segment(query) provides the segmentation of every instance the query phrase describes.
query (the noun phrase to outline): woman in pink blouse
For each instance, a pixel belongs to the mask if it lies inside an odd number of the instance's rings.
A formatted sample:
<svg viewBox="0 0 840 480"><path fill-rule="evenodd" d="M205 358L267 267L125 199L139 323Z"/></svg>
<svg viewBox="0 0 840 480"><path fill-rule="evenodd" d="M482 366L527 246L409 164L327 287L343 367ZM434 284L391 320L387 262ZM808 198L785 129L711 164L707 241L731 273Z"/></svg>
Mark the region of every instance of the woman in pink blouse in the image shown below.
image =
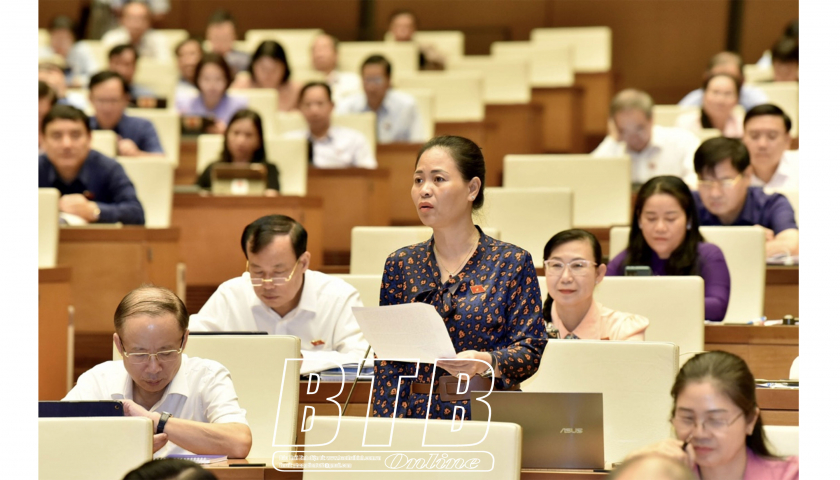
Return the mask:
<svg viewBox="0 0 840 480"><path fill-rule="evenodd" d="M728 74L717 74L706 79L703 85L703 98L700 112L691 112L679 116L676 121L676 126L698 133L702 129L713 128L719 130L724 137L733 138L741 138L743 134L743 113L736 112L735 108L739 102L739 94L742 83L739 79Z"/></svg>
<svg viewBox="0 0 840 480"><path fill-rule="evenodd" d="M671 421L677 438L655 444L631 455L653 452L676 458L695 470L696 474L704 480L741 479L746 480L799 480L799 461L797 456L781 458L772 454L765 440L760 412L756 401L755 380L746 363L738 356L726 352L714 351L696 355L680 369L671 392L674 402Z"/></svg>
<svg viewBox="0 0 840 480"><path fill-rule="evenodd" d="M301 86L298 82L291 80L291 71L284 48L277 41L269 40L261 43L254 52L251 62L247 71L239 72L231 88L235 89L244 88L253 88L276 89L278 93L278 102L277 111L286 112L296 110Z"/></svg>
<svg viewBox="0 0 840 480"><path fill-rule="evenodd" d="M602 281L606 273L607 266L601 262L602 252L600 244L594 235L584 230L573 229L563 231L553 236L546 245L544 251L544 265L548 294L543 311L549 338L608 340L644 340L644 333L649 323L648 319L638 315L614 311L596 302L593 297L595 286Z"/></svg>

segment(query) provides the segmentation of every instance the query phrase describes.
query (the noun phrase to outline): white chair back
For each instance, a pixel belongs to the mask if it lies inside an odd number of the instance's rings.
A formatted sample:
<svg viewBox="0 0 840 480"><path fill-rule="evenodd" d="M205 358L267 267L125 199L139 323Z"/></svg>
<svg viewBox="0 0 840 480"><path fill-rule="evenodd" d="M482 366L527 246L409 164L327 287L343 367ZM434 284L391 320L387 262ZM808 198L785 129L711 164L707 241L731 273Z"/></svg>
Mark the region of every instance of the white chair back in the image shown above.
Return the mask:
<svg viewBox="0 0 840 480"><path fill-rule="evenodd" d="M394 83L399 88L425 88L433 91L435 96L434 105L434 121L439 122L467 122L480 121L484 120L483 79L481 73L474 71L424 71L412 76L408 76L395 79Z"/></svg>
<svg viewBox="0 0 840 480"><path fill-rule="evenodd" d="M382 42L343 42L338 45L338 56L339 70L359 73L363 63L369 56L377 54L384 56L392 65L391 75L394 80L415 75L418 71L419 57L418 45L413 42Z"/></svg>
<svg viewBox="0 0 840 480"><path fill-rule="evenodd" d="M797 356L792 363L789 374L789 379L799 380L799 357Z"/></svg>
<svg viewBox="0 0 840 480"><path fill-rule="evenodd" d="M48 46L51 40L51 36L48 29L38 28L38 46Z"/></svg>
<svg viewBox="0 0 840 480"><path fill-rule="evenodd" d="M693 132L698 138L701 143L711 138L716 138L721 136L722 134L720 130L713 128L704 128L697 131Z"/></svg>
<svg viewBox="0 0 840 480"><path fill-rule="evenodd" d="M574 71L579 72L606 72L611 70L612 36L611 28L604 26L594 27L546 28L536 28L531 31L531 41L537 45L568 46L574 48Z"/></svg>
<svg viewBox="0 0 840 480"><path fill-rule="evenodd" d="M51 268L56 267L58 251L59 221L59 209L58 205L60 194L58 190L53 188L38 188L38 206L39 214L38 218L39 248L38 264L39 268Z"/></svg>
<svg viewBox="0 0 840 480"><path fill-rule="evenodd" d="M361 113L334 115L332 118L332 124L356 130L362 133L366 140L371 151L375 154L377 142L376 139L376 114L373 112L363 112Z"/></svg>
<svg viewBox="0 0 840 480"><path fill-rule="evenodd" d="M337 274L332 276L342 279L351 285L359 292L363 305L367 307L379 306L380 291L382 280L382 275L367 274L365 275L343 274Z"/></svg>
<svg viewBox="0 0 840 480"><path fill-rule="evenodd" d="M485 189L485 204L477 215L480 225L497 228L504 236L506 241L526 250L531 254L535 267L540 268L543 264L543 251L546 241L557 232L571 228L573 197L570 188L526 188L490 187Z"/></svg>
<svg viewBox="0 0 840 480"><path fill-rule="evenodd" d="M765 245L765 236L762 228L754 226L703 226L700 231L706 241L715 244L722 250L729 270L731 286L729 301L724 323L746 323L761 317L764 307L765 278L766 272ZM610 228L610 259L614 257L627 248L630 227L624 226Z"/></svg>
<svg viewBox="0 0 840 480"><path fill-rule="evenodd" d="M351 231L351 245L350 274L357 275L367 274L372 275L382 275L387 256L401 248L430 240L432 233L432 228L423 226L411 227L372 227L356 226ZM501 239L497 227L487 228L481 227L485 234L496 239Z"/></svg>
<svg viewBox="0 0 840 480"><path fill-rule="evenodd" d="M255 89L237 89L231 90L229 95L247 99L249 109L256 111L261 116L264 136L274 131L274 127L273 123L276 117L278 101L278 91L275 89L253 88Z"/></svg>
<svg viewBox="0 0 840 480"><path fill-rule="evenodd" d="M38 478L44 480L64 479L69 480L112 480L122 478L130 471L152 459L152 451L153 433L151 420L144 417L79 417L75 418L38 418Z"/></svg>
<svg viewBox="0 0 840 480"><path fill-rule="evenodd" d="M599 227L628 224L630 216L631 182L630 157L598 158L583 154L573 155L506 155L504 159L503 180L502 184L506 187L558 187L571 189L574 195L573 216L573 226L578 227Z"/></svg>
<svg viewBox="0 0 840 480"><path fill-rule="evenodd" d="M169 110L175 110L175 92L180 74L177 68L177 63L170 61L163 61L156 58L144 57L140 56L137 61L136 71L133 81L136 85L141 85L153 91L156 96L167 99L167 106Z"/></svg>
<svg viewBox="0 0 840 480"><path fill-rule="evenodd" d="M427 88L400 88L395 90L412 95L415 99L417 106L424 128L424 138L431 139L435 134L434 103L434 90Z"/></svg>
<svg viewBox="0 0 840 480"><path fill-rule="evenodd" d="M210 164L220 159L224 144L224 134L202 134L197 137L196 168L196 173L200 176Z"/></svg>
<svg viewBox="0 0 840 480"><path fill-rule="evenodd" d="M614 342L583 340L570 341L551 339L548 343L542 357L540 368L535 375L521 385L524 391L543 392L587 392L603 394L604 415L605 465L622 461L628 453L668 437L671 429L668 419L672 404L670 390L677 372L679 349L675 344L652 342Z"/></svg>
<svg viewBox="0 0 840 480"><path fill-rule="evenodd" d="M771 452L783 457L794 456L799 456L799 426L790 426L764 425L764 431L765 435L770 444Z"/></svg>
<svg viewBox="0 0 840 480"><path fill-rule="evenodd" d="M415 31L412 38L413 42L419 45L431 45L444 56L447 68L448 68L451 61L456 60L464 56L464 32L457 30L451 31ZM393 34L388 30L384 36L385 41L393 42Z"/></svg>
<svg viewBox="0 0 840 480"><path fill-rule="evenodd" d="M774 78L774 72L772 66L763 66L755 64L746 64L744 67L744 83L755 84L753 83L771 82Z"/></svg>
<svg viewBox="0 0 840 480"><path fill-rule="evenodd" d="M701 352L705 350L704 280L698 276L682 276L680 277L606 277L596 288L594 295L596 300L605 306L615 310L636 314L646 317L650 322L645 334L645 341L668 342L678 345L681 356L681 363L687 352Z"/></svg>
<svg viewBox="0 0 840 480"><path fill-rule="evenodd" d="M185 29L156 29L155 31L162 35L166 37L169 44L173 53L175 48L181 41L186 40L189 36L189 32Z"/></svg>
<svg viewBox="0 0 840 480"><path fill-rule="evenodd" d="M799 82L771 82L754 85L764 91L768 98L768 103L776 105L782 109L791 119L792 126L790 132L791 137L798 138L799 102Z"/></svg>
<svg viewBox="0 0 840 480"><path fill-rule="evenodd" d="M252 436L252 446L248 457L269 459L275 451L291 450L286 447L274 447L274 444L294 445L296 439L299 390L300 362L286 362L286 359L300 358L300 341L299 337L280 335L256 336L196 336L189 337L186 351L188 355L217 361L226 367L230 372L240 406L245 409Z"/></svg>
<svg viewBox="0 0 840 480"><path fill-rule="evenodd" d="M150 228L170 228L173 198L174 172L169 161L163 158L155 157L117 157L117 161L122 165L135 188L138 199L143 207L145 219L145 227Z"/></svg>
<svg viewBox="0 0 840 480"><path fill-rule="evenodd" d="M130 108L125 111L127 115L146 119L152 123L156 131L164 151L164 155L173 169L177 168L180 156L181 134L181 126L178 112L172 109L152 109Z"/></svg>
<svg viewBox="0 0 840 480"><path fill-rule="evenodd" d="M677 118L686 113L699 111L701 107L691 106L669 105L653 105L653 121L655 125L670 127L676 126Z"/></svg>
<svg viewBox="0 0 840 480"><path fill-rule="evenodd" d="M518 60L525 59L529 64L529 82L531 87L567 87L574 84L574 56L573 48L569 46L545 44L536 44L532 42L494 42L491 46L491 54L494 59L503 60Z"/></svg>
<svg viewBox="0 0 840 480"><path fill-rule="evenodd" d="M498 59L488 56L465 56L457 60L450 62L447 66L447 70L473 70L482 72L484 83L484 102L488 104L514 104L529 103L531 99L530 72L530 64L527 59Z"/></svg>
<svg viewBox="0 0 840 480"><path fill-rule="evenodd" d="M117 134L112 130L91 130L91 141L90 148L97 151L110 158L115 158L117 151L116 145L117 141Z"/></svg>
<svg viewBox="0 0 840 480"><path fill-rule="evenodd" d="M77 42L84 45L90 52L91 56L95 59L96 63L104 69L109 66L108 55L110 48L106 47L100 40L92 40L84 39Z"/></svg>
<svg viewBox="0 0 840 480"><path fill-rule="evenodd" d="M293 71L297 69L307 69L311 68L311 44L315 37L324 31L320 29L252 29L245 32L245 44L242 50L249 54L253 54L260 43L266 40L274 40L281 44L285 50L288 62Z"/></svg>
<svg viewBox="0 0 840 480"><path fill-rule="evenodd" d="M384 466L392 454L404 454L427 459L432 450L446 454L449 460L466 460L478 458L476 477L488 480L506 480L520 478L522 428L515 423L465 421L455 426L451 420L398 419L380 418L315 416L308 418L305 454L310 455L339 451L348 452L374 452L382 459L362 465L355 461L352 470L342 470L339 474L330 469L303 469L303 480L331 480L338 477L349 480L392 479L396 474ZM442 480L462 478L467 470L451 468L444 470L423 470L421 477L425 479ZM430 443L441 447L429 447Z"/></svg>

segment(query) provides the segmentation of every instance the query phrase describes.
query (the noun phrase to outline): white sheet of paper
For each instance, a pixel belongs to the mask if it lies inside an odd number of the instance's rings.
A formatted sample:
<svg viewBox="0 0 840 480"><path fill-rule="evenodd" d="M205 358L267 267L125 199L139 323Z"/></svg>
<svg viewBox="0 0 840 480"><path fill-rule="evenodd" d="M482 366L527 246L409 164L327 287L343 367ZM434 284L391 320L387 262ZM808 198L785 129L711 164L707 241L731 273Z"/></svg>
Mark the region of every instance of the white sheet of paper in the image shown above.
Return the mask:
<svg viewBox="0 0 840 480"><path fill-rule="evenodd" d="M373 307L353 307L352 311L359 324L366 339L372 346L379 359L417 361L424 363L433 363L438 359L456 358L456 353L444 322L433 306L423 303L410 303L398 305Z"/></svg>
<svg viewBox="0 0 840 480"><path fill-rule="evenodd" d="M303 360L300 373L304 375L308 374L336 368L342 365L350 365L351 367L345 366L345 370L355 372L358 364L362 360L360 356L332 351L311 351L301 350ZM365 362L365 366L374 366L372 353Z"/></svg>

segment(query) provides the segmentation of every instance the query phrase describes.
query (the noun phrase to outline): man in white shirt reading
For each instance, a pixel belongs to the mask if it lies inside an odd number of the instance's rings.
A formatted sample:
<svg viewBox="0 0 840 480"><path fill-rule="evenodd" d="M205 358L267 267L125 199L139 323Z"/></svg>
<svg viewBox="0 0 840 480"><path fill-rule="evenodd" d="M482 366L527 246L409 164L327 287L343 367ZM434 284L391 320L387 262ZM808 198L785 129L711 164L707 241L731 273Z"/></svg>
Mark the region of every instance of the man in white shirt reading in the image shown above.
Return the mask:
<svg viewBox="0 0 840 480"><path fill-rule="evenodd" d="M631 179L634 184L641 184L653 177L663 175L674 175L680 177L691 187L695 187L697 179L693 166L694 154L700 143L697 137L692 133L679 128L654 125L652 116L654 103L651 97L645 92L633 89L627 89L618 93L613 99L610 106L610 133L591 154L596 157L612 157L626 155L631 156Z"/></svg>
<svg viewBox="0 0 840 480"><path fill-rule="evenodd" d="M386 58L380 55L372 55L365 60L361 68L364 91L339 101L336 108L339 114L352 113L375 112L377 119L377 143L384 144L399 142L421 143L427 140L416 101L411 95L401 92L394 91L391 87L391 64Z"/></svg>
<svg viewBox="0 0 840 480"><path fill-rule="evenodd" d="M285 134L284 138L306 138L309 142L309 163L315 167L322 168L341 168L356 167L373 169L377 168L377 163L365 138L361 133L353 129L344 127L331 125L331 116L334 106L331 97L331 89L325 82L309 82L302 88L299 98L299 108L308 124L308 131L304 130L293 131Z"/></svg>
<svg viewBox="0 0 840 480"><path fill-rule="evenodd" d="M245 458L250 451L252 440L250 428L245 417L245 410L241 408L228 370L220 362L183 355L189 335L186 307L174 293L162 287L146 286L133 290L122 299L114 315L115 334L112 339L123 357L123 361L109 361L97 366L80 376L77 384L63 400L68 401L97 400L121 400L126 416L142 416L151 418L155 434L153 447L156 457L178 454L224 455L235 458Z"/></svg>
<svg viewBox="0 0 840 480"><path fill-rule="evenodd" d="M743 142L747 147L753 172L751 186L760 186L772 189L780 189L799 190L798 174L799 173L798 152L789 151L791 143L790 131L791 127L791 120L783 110L775 105L765 104L751 108L745 116Z"/></svg>
<svg viewBox="0 0 840 480"><path fill-rule="evenodd" d="M264 331L271 335L293 335L299 337L304 357L341 358L342 363L356 363L363 357L368 346L350 308L363 306L358 291L343 280L309 269L311 255L307 250L307 232L298 222L284 215L269 215L256 220L245 228L240 244L246 257L246 271L242 276L223 282L197 314L191 316L190 323L193 331Z"/></svg>

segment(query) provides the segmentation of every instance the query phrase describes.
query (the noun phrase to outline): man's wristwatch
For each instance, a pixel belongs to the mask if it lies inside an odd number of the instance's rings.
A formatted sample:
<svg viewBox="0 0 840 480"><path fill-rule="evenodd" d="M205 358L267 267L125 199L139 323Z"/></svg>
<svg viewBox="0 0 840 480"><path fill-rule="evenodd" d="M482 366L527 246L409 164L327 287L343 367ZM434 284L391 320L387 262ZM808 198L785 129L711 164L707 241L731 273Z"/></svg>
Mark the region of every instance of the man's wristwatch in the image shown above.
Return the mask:
<svg viewBox="0 0 840 480"><path fill-rule="evenodd" d="M163 412L161 415L157 425L156 434L159 434L164 433L164 429L166 424L168 420L171 416L171 414L167 412Z"/></svg>
<svg viewBox="0 0 840 480"><path fill-rule="evenodd" d="M497 361L494 355L492 353L490 354L491 358L491 367L479 376L486 378L490 378L493 377L495 371L497 366Z"/></svg>

